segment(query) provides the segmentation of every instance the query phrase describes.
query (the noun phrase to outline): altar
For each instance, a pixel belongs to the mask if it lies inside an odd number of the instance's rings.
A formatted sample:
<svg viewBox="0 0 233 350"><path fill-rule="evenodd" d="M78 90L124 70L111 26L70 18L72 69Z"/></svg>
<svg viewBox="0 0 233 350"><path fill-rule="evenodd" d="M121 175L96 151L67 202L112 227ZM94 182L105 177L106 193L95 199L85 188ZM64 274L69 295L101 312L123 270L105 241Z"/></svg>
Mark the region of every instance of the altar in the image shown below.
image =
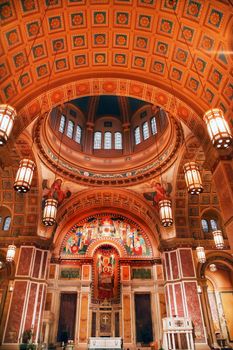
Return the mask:
<svg viewBox="0 0 233 350"><path fill-rule="evenodd" d="M122 348L122 338L120 337L90 337L89 340L88 348L91 350L98 349L118 349L118 350Z"/></svg>

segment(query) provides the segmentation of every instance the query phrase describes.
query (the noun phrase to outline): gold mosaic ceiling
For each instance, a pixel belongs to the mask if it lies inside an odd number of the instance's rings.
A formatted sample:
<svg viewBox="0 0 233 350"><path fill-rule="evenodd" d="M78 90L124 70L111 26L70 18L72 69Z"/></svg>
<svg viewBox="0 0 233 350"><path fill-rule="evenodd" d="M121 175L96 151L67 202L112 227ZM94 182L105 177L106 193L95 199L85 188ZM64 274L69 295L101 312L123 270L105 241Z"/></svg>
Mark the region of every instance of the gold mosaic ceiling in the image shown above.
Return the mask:
<svg viewBox="0 0 233 350"><path fill-rule="evenodd" d="M34 99L46 89L95 77L129 79L150 84L171 92L171 80L177 96L198 112L206 110L209 106L221 106L229 120L233 97L233 73L230 43L233 30L233 7L229 0L82 0L0 0L1 39L0 52L0 95L2 102L10 103L20 110L29 101ZM50 73L51 77L49 87L48 84Z"/></svg>

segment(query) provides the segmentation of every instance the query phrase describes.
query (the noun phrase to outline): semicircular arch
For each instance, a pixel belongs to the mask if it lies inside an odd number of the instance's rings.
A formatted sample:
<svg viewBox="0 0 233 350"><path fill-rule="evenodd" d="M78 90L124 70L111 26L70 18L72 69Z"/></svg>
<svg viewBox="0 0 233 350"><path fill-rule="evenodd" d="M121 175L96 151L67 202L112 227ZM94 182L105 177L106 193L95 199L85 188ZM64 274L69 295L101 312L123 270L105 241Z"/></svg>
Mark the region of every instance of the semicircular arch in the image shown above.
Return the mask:
<svg viewBox="0 0 233 350"><path fill-rule="evenodd" d="M42 116L41 111L46 114L53 108L77 98L102 95L111 95L126 96L143 100L163 108L169 113L185 123L192 131L201 143L209 142L208 137L204 123L202 119L202 115L204 111L199 108L192 105L192 100L189 101L185 98L176 97L174 101L174 95L167 90L161 88L150 82L142 81L132 76L131 79L107 77L95 78L91 77L77 80L68 84L59 84L55 87L42 92L33 99L19 107L18 113L19 117L13 130L14 137L16 137L36 118Z"/></svg>
<svg viewBox="0 0 233 350"><path fill-rule="evenodd" d="M58 226L53 240L54 244L54 249L53 254L58 257L60 253L60 248L67 232L78 222L83 220L87 217L101 213L115 213L128 218L137 224L147 235L152 247L152 255L159 258L160 254L158 250L160 234L157 229L159 222L158 214L153 206L147 203L142 197L131 190L121 189L114 189L110 189L83 190L72 196L68 202L63 204L59 209L57 218Z"/></svg>
<svg viewBox="0 0 233 350"><path fill-rule="evenodd" d="M206 262L203 264L198 263L197 268L197 277L200 278L204 278L205 276L205 271L207 267L210 263L219 262L225 264L229 269L233 271L233 258L229 253L225 252L218 252L214 251L206 254Z"/></svg>

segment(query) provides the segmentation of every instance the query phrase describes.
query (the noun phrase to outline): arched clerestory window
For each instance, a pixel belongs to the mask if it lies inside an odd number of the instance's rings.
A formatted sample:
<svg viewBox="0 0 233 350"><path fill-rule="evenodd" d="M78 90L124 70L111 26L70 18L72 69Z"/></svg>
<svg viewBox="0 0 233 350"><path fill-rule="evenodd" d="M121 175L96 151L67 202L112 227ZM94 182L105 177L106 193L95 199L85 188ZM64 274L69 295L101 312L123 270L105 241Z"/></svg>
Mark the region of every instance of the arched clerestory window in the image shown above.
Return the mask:
<svg viewBox="0 0 233 350"><path fill-rule="evenodd" d="M3 231L8 231L10 228L11 221L11 217L9 216L8 216L4 219L3 228L2 227Z"/></svg>
<svg viewBox="0 0 233 350"><path fill-rule="evenodd" d="M120 132L115 132L115 149L117 149L121 150L123 148L122 141L122 133Z"/></svg>
<svg viewBox="0 0 233 350"><path fill-rule="evenodd" d="M59 132L64 133L66 121L66 117L63 115L61 115L59 127Z"/></svg>
<svg viewBox="0 0 233 350"><path fill-rule="evenodd" d="M157 132L157 128L156 119L157 118L153 117L151 119L151 130L153 135L155 135Z"/></svg>
<svg viewBox="0 0 233 350"><path fill-rule="evenodd" d="M80 144L81 143L82 133L82 129L78 124L76 128L75 141Z"/></svg>
<svg viewBox="0 0 233 350"><path fill-rule="evenodd" d="M143 135L143 139L145 140L149 138L149 131L148 122L144 122L142 126Z"/></svg>
<svg viewBox="0 0 233 350"><path fill-rule="evenodd" d="M105 131L104 138L104 149L111 149L112 147L112 133L107 131L106 133Z"/></svg>
<svg viewBox="0 0 233 350"><path fill-rule="evenodd" d="M134 131L135 143L136 145L140 143L141 141L140 133L140 129L139 126L137 126Z"/></svg>
<svg viewBox="0 0 233 350"><path fill-rule="evenodd" d="M101 149L102 139L102 133L98 131L97 130L94 134L94 149Z"/></svg>
<svg viewBox="0 0 233 350"><path fill-rule="evenodd" d="M71 138L71 139L73 138L74 128L74 122L71 120L69 120L66 133L67 137Z"/></svg>

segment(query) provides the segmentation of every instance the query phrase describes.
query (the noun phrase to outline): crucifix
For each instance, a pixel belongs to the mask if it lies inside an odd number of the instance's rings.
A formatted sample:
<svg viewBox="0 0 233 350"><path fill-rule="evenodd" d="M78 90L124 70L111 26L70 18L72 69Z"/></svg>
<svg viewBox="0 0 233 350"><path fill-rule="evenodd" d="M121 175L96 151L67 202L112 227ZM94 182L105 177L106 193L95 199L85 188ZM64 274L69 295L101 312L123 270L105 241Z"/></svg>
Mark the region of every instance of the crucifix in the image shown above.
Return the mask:
<svg viewBox="0 0 233 350"><path fill-rule="evenodd" d="M105 325L107 323L108 319L107 315L106 314L103 318Z"/></svg>

